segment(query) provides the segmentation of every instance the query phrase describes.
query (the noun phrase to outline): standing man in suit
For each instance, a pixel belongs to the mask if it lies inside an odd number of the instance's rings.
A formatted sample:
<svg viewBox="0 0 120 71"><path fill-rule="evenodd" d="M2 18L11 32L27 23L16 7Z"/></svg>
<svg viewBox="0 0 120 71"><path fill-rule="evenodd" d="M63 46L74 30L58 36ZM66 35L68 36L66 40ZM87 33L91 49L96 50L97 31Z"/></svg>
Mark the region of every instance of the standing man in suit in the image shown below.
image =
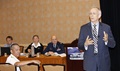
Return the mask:
<svg viewBox="0 0 120 71"><path fill-rule="evenodd" d="M50 55L59 54L65 53L64 47L63 43L62 43L58 41L56 36L52 36L51 39L51 41L48 45L44 51L45 56L46 55Z"/></svg>
<svg viewBox="0 0 120 71"><path fill-rule="evenodd" d="M78 45L79 49L83 50L84 52L84 60L83 64L84 68L85 71L110 71L110 62L109 49L107 48L111 47L109 48L114 48L116 43L115 42L114 38L111 31L110 26L109 26L106 24L99 22L99 20L101 16L101 10L97 8L92 8L90 11L89 18L90 16L90 22L82 26L80 32L79 36Z"/></svg>

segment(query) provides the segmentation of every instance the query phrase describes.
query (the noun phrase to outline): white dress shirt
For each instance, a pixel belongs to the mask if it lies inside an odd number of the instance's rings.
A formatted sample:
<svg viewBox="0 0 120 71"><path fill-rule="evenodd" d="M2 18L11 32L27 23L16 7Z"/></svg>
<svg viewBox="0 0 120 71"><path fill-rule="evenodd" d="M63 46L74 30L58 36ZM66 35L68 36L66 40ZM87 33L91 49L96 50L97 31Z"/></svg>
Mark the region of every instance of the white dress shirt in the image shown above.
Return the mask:
<svg viewBox="0 0 120 71"><path fill-rule="evenodd" d="M20 62L15 56L11 54L8 58L7 57L6 63L11 63L9 64L13 65L17 62ZM21 68L17 67L17 71L20 71L20 69Z"/></svg>

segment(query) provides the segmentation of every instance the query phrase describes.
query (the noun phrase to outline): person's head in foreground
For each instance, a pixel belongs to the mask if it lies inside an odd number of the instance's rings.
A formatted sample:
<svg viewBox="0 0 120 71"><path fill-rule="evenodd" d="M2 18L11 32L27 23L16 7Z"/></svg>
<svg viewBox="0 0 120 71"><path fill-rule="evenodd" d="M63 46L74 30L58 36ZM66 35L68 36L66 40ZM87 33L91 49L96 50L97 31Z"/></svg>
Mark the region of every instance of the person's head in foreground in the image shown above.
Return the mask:
<svg viewBox="0 0 120 71"><path fill-rule="evenodd" d="M7 58L6 63L9 63L16 66L21 66L26 65L32 63L38 64L39 66L40 62L39 60L29 60L25 61L21 61L17 58L20 56L20 48L18 44L16 43L15 43L11 45L10 49L11 55Z"/></svg>

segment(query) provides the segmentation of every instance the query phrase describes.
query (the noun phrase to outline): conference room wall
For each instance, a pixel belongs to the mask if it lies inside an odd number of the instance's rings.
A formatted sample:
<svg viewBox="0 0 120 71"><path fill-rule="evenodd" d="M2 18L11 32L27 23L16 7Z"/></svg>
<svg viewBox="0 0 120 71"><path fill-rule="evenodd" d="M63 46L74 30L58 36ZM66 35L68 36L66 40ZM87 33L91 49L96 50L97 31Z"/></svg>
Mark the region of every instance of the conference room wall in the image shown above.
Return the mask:
<svg viewBox="0 0 120 71"><path fill-rule="evenodd" d="M32 36L35 34L39 35L41 43L46 44L49 42L52 35L56 35L61 42L66 43L70 43L77 38L78 38L80 29L80 26L90 21L88 17L90 8L95 7L99 7L99 0L0 0L0 44L4 44L6 36L10 35L13 36L14 40L14 42L16 42L20 44L28 44L32 42Z"/></svg>

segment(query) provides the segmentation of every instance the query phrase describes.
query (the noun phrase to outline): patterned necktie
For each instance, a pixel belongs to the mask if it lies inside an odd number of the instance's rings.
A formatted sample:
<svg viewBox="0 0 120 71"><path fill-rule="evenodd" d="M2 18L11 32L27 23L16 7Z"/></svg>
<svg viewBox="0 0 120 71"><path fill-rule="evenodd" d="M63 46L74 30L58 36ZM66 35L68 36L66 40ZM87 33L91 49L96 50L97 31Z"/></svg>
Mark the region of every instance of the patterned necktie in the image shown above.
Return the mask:
<svg viewBox="0 0 120 71"><path fill-rule="evenodd" d="M93 33L92 31L93 36L94 46L94 53L97 54L98 52L98 44L97 43L98 39L96 26L94 23L93 28Z"/></svg>

